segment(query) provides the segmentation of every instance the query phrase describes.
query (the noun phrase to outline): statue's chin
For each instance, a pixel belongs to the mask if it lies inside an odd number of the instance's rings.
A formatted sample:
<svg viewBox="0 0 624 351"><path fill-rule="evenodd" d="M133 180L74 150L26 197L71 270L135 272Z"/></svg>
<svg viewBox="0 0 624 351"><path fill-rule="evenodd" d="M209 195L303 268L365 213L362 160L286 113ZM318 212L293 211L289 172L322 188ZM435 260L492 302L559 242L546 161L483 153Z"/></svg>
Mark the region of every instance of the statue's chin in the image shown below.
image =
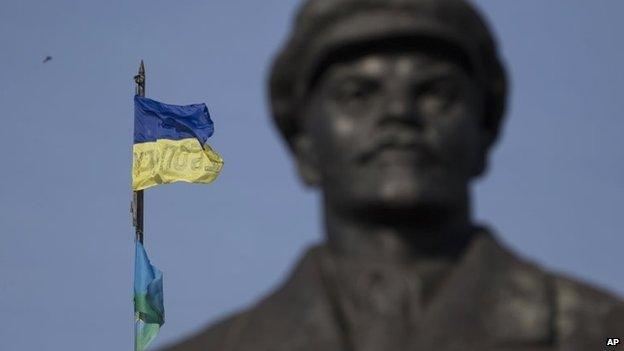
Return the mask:
<svg viewBox="0 0 624 351"><path fill-rule="evenodd" d="M395 215L399 216L425 214L433 216L440 215L460 206L463 198L458 190L445 184L441 184L432 179L431 181L416 181L412 178L408 180L394 179L386 179L382 182L375 184L370 183L365 186L357 186L353 182L347 192L343 191L332 199L333 204L341 210L368 215L380 214L393 217Z"/></svg>

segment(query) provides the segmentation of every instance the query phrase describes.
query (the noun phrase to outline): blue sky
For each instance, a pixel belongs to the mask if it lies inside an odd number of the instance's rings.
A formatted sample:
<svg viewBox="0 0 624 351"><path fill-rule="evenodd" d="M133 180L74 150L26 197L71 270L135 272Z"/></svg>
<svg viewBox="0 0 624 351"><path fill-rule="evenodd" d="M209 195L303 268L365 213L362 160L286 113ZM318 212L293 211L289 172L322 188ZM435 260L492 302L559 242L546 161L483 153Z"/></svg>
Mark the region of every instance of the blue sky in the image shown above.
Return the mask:
<svg viewBox="0 0 624 351"><path fill-rule="evenodd" d="M285 36L298 1L271 0L167 1L66 1L3 0L0 4L0 105L2 109L0 139L0 350L120 350L132 348L132 295L133 231L129 215L133 78L141 58L147 63L147 97L175 104L206 102L217 127L211 143L227 161L220 179L211 186L175 184L146 192L146 244L153 262L164 271L167 321L155 346L167 344L232 311L247 306L282 280L304 248L322 239L317 195L300 187L288 154L270 123L265 89L268 64ZM511 73L512 97L503 137L493 155L491 173L474 187L475 217L495 229L501 240L521 254L551 268L592 282L623 295L624 197L624 101L622 97L624 52L622 45L624 2L617 0L588 1L580 0L476 0L493 25ZM41 64L46 55L54 60Z"/></svg>

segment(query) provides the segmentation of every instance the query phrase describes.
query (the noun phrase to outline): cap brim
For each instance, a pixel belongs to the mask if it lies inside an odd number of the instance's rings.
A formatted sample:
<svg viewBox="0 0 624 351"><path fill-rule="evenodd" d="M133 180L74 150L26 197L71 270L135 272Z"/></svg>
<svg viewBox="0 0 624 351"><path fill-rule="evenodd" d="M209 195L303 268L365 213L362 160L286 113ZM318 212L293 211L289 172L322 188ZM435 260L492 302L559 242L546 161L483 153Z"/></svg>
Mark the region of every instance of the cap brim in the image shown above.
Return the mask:
<svg viewBox="0 0 624 351"><path fill-rule="evenodd" d="M379 43L387 39L398 38L403 38L417 42L423 43L425 39L444 43L457 49L470 60L470 64L475 66L478 61L475 49L465 40L466 32L463 36L448 25L436 20L429 14L417 15L386 10L364 12L350 16L323 30L310 45L303 58L303 65L300 67L303 81L309 83L311 78L315 75L320 65L325 62L335 52L357 45L364 45L368 43Z"/></svg>

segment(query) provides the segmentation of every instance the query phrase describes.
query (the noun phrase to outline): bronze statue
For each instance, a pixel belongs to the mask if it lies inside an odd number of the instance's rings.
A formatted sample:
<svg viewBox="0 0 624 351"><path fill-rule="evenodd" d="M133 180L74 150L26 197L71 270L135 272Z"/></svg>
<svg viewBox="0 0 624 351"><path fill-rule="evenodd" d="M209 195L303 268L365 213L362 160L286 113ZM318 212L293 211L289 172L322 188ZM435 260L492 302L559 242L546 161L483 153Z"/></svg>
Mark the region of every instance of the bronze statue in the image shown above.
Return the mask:
<svg viewBox="0 0 624 351"><path fill-rule="evenodd" d="M172 351L288 351L495 350L605 350L607 338L624 338L624 301L584 284L547 271L513 254L499 243L489 231L472 223L469 184L486 170L488 152L498 137L507 97L505 72L492 35L480 15L463 0L308 0L299 13L292 36L278 56L271 72L270 93L274 119L293 155L303 182L322 191L327 242L308 251L287 281L278 290L251 307L168 349Z"/></svg>

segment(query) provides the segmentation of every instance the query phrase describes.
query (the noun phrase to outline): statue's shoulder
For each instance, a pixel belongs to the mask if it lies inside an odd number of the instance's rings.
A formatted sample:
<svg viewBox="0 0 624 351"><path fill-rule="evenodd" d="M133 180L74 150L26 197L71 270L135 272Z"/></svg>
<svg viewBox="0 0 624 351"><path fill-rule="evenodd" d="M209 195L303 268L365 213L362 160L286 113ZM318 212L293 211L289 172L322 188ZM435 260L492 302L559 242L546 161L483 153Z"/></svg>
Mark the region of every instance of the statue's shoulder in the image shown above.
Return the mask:
<svg viewBox="0 0 624 351"><path fill-rule="evenodd" d="M607 338L624 338L624 300L615 294L597 286L566 275L546 269L529 261L519 260L521 265L528 268L534 276L542 276L548 294L551 324L554 339L561 349L573 351L595 349L603 344Z"/></svg>
<svg viewBox="0 0 624 351"><path fill-rule="evenodd" d="M197 334L173 345L172 345L160 350L163 351L185 351L224 350L230 350L222 348L227 344L229 339L233 337L236 331L237 326L244 322L245 319L248 312L239 312L225 318L211 325Z"/></svg>
<svg viewBox="0 0 624 351"><path fill-rule="evenodd" d="M492 290L502 292L497 298L491 299L500 311L508 311L501 335L508 335L510 330L514 330L513 337L516 338L520 335L540 336L542 342L554 342L560 349L568 351L589 350L602 346L607 338L624 338L624 299L597 286L545 268L519 255L503 246L491 245L492 250L482 252L489 263L483 270L492 274ZM547 335L540 331L549 330ZM496 324L491 328L497 330ZM498 276L493 273L500 272Z"/></svg>
<svg viewBox="0 0 624 351"><path fill-rule="evenodd" d="M206 351L211 350L227 351L250 350L262 351L269 350L275 351L284 350L333 350L338 338L335 331L340 330L331 316L331 309L322 281L319 264L319 256L324 249L321 245L311 248L305 253L284 283L251 307L226 318L202 331L197 335L161 351Z"/></svg>
<svg viewBox="0 0 624 351"><path fill-rule="evenodd" d="M556 319L556 327L561 340L567 340L571 343L581 343L585 340L602 340L607 338L624 337L624 300L616 295L594 286L560 274L552 274L555 299Z"/></svg>

